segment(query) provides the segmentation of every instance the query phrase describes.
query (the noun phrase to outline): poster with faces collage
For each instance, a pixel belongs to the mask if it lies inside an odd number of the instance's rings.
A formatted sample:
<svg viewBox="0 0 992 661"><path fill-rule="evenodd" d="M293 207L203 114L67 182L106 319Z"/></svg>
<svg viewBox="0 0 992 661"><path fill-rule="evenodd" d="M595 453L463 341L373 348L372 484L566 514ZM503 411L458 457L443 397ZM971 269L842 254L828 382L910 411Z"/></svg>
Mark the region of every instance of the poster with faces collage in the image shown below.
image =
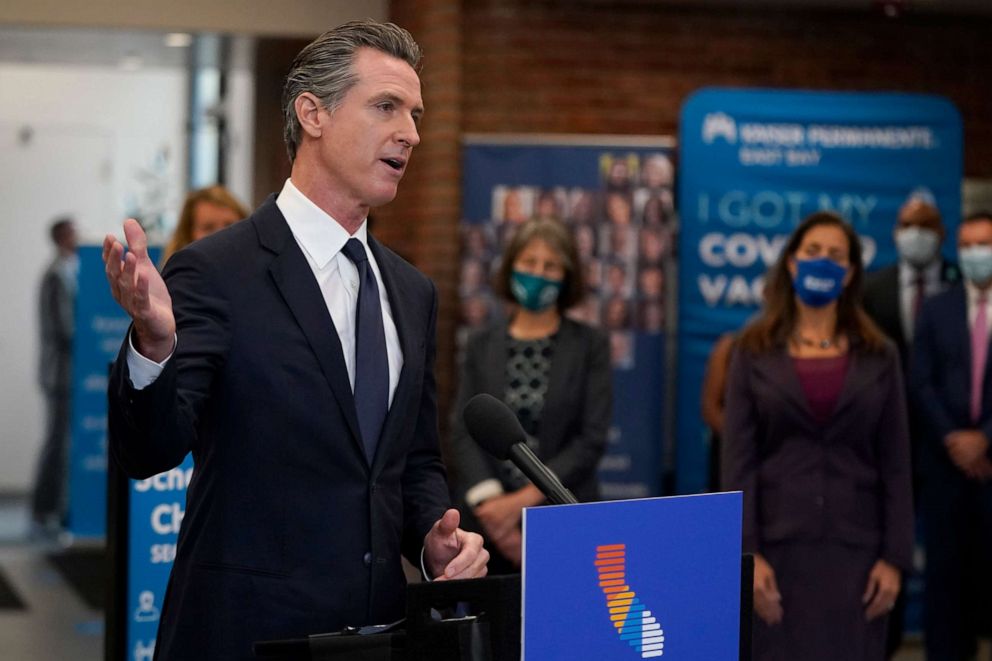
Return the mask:
<svg viewBox="0 0 992 661"><path fill-rule="evenodd" d="M634 333L659 334L666 330L666 274L671 271L676 232L673 195L674 166L668 155L659 152L643 154L610 152L601 154L599 161L600 184L597 188L516 186L497 185L491 188L491 215L488 222L462 225L462 258L459 281L463 330L467 330L488 324L508 312L505 303L494 296L492 284L503 250L520 224L532 218L555 218L565 223L571 230L581 262L580 266L587 296L567 312L569 317L606 329L610 334L613 366L619 369L628 369L634 365Z"/></svg>

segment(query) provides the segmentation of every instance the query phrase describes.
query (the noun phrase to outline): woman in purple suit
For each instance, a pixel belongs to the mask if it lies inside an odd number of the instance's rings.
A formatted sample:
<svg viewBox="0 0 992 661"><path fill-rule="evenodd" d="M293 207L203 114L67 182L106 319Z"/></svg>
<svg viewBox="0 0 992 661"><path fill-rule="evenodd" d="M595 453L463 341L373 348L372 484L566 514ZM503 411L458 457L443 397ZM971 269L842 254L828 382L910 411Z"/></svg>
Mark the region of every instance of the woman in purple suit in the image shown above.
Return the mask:
<svg viewBox="0 0 992 661"><path fill-rule="evenodd" d="M860 243L852 228L838 216L822 212L811 215L797 227L768 276L764 312L741 333L728 375L722 472L724 488L744 491L744 550L755 554L754 591L754 659L763 661L884 660L887 616L901 587L901 574L911 567L912 523L909 446L903 386L897 351L859 306L863 268Z"/></svg>

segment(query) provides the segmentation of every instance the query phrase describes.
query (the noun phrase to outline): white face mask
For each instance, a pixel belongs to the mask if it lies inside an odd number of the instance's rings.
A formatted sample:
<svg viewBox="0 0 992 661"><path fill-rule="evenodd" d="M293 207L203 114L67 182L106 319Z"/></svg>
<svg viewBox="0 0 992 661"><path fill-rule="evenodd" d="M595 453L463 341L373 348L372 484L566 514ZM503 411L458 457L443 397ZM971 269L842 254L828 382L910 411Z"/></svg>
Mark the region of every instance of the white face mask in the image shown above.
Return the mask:
<svg viewBox="0 0 992 661"><path fill-rule="evenodd" d="M908 227L895 232L895 243L899 256L915 268L923 268L933 261L938 254L939 249L940 237L936 231L918 227Z"/></svg>
<svg viewBox="0 0 992 661"><path fill-rule="evenodd" d="M982 245L977 245L959 249L959 266L965 278L978 286L983 286L992 281L992 246Z"/></svg>

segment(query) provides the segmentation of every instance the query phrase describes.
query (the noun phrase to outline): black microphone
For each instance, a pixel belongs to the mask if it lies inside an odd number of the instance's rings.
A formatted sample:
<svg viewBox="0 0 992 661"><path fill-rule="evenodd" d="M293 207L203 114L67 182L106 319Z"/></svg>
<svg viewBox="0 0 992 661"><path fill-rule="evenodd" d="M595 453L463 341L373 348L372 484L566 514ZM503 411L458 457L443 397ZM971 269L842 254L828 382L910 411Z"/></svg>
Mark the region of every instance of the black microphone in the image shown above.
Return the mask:
<svg viewBox="0 0 992 661"><path fill-rule="evenodd" d="M553 504L574 504L578 502L574 495L563 485L558 477L545 465L538 458L526 444L526 435L515 415L502 401L488 394L480 393L470 399L463 411L463 419L470 435L481 447L498 459L512 461Z"/></svg>

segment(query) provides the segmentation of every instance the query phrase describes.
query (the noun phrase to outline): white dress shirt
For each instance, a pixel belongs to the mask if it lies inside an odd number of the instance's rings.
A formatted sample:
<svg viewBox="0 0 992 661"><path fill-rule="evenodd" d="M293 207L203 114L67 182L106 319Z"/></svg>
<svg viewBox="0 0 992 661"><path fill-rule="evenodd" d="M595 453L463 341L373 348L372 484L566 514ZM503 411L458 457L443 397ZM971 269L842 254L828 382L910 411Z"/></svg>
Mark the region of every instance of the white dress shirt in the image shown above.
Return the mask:
<svg viewBox="0 0 992 661"><path fill-rule="evenodd" d="M378 264L368 245L366 220L352 236L335 220L307 198L287 179L275 203L285 218L315 277L339 338L351 386L354 392L355 374L355 323L359 278L357 267L340 251L350 238L357 238L364 246L377 281L382 312L389 370L389 401L391 405L403 363L403 357L391 308ZM158 376L171 356L159 364L138 354L131 343L127 356L129 371L133 387L140 390L152 383Z"/></svg>

